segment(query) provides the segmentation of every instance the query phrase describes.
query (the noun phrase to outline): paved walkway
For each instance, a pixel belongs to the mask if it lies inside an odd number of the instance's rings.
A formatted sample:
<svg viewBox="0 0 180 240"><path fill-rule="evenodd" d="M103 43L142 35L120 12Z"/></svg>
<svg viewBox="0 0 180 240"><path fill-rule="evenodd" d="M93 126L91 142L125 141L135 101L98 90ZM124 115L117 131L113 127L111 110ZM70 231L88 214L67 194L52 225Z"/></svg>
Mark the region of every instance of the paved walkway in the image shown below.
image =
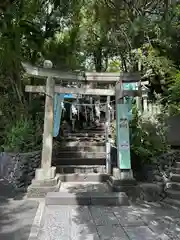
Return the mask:
<svg viewBox="0 0 180 240"><path fill-rule="evenodd" d="M180 240L180 211L167 206L155 203L141 203L127 207L113 207L91 206L50 206L46 207L44 212L45 214L42 220L42 226L40 230L38 240L153 240ZM38 206L38 202L21 198L17 199L14 194L12 189L8 188L7 185L0 183L0 240L28 240L31 226ZM76 192L83 191L108 191L107 185L101 184L79 183L74 184L70 183L64 183L62 186L61 191Z"/></svg>
<svg viewBox="0 0 180 240"><path fill-rule="evenodd" d="M124 207L112 207L90 206L50 206L46 207L45 212L44 224L40 231L39 240L180 240L180 212L169 207L158 204L144 204L146 203L134 206Z"/></svg>

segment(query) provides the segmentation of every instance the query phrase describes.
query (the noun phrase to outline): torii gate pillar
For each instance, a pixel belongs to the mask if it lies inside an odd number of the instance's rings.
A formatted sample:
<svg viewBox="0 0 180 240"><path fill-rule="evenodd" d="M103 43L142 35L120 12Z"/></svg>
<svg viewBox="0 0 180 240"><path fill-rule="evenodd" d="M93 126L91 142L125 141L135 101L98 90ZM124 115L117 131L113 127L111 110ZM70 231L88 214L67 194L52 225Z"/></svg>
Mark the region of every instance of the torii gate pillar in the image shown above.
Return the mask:
<svg viewBox="0 0 180 240"><path fill-rule="evenodd" d="M52 159L53 137L53 129L54 107L54 96L55 80L51 77L47 77L46 84L45 106L44 124L43 141L42 151L41 158L41 168L36 169L35 175L35 179L33 179L32 184L29 186L27 196L30 197L42 197L46 196L47 193L53 191L58 191L60 186L60 181L58 177L56 177L56 167L52 167ZM47 60L44 63L44 67L47 68L52 68L52 65L51 61Z"/></svg>

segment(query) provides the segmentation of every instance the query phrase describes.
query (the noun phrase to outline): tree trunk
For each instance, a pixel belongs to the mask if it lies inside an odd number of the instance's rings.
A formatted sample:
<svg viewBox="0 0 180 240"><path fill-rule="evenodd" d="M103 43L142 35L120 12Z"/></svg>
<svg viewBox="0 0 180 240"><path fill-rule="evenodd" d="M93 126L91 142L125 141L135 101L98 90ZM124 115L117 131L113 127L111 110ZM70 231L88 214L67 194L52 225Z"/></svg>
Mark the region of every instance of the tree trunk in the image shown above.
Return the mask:
<svg viewBox="0 0 180 240"><path fill-rule="evenodd" d="M103 58L102 53L102 43L100 42L97 47L95 51L94 52L94 63L96 72L102 72L103 65L102 62Z"/></svg>

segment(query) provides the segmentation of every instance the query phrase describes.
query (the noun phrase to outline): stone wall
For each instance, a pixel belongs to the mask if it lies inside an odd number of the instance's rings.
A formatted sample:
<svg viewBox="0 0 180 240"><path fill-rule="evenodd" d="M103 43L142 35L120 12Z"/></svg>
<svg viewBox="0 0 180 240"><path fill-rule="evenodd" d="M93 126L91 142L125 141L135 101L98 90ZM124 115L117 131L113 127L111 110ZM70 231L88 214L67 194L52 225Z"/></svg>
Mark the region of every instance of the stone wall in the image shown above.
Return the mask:
<svg viewBox="0 0 180 240"><path fill-rule="evenodd" d="M18 189L25 190L30 183L34 176L36 168L40 167L41 154L40 150L35 152L23 153L8 153L4 152L0 153L0 179L4 179L14 186L14 187Z"/></svg>
<svg viewBox="0 0 180 240"><path fill-rule="evenodd" d="M22 190L27 188L27 187L31 182L34 176L36 168L40 167L41 157L41 151L32 152L19 154L13 153L0 153L0 179L4 179L6 180L17 188ZM171 170L173 166L176 161L180 162L180 150L172 150L167 153L165 153L156 158L153 159L154 164L148 165L144 165L142 169L138 173L134 172L135 178L136 176L138 181L137 175L143 176L142 182L157 183L164 188L165 188L167 182L169 182L170 174ZM56 150L52 155L55 155Z"/></svg>
<svg viewBox="0 0 180 240"><path fill-rule="evenodd" d="M180 134L179 136L180 128L180 123L179 125L180 120L180 116L173 116L169 118L168 119L168 125L167 138L168 143L172 146L176 146L180 147Z"/></svg>
<svg viewBox="0 0 180 240"><path fill-rule="evenodd" d="M144 165L141 173L144 177L147 182L155 182L166 185L166 183L170 181L170 175L173 165L174 167L175 162L180 162L180 150L172 150L168 152L160 155L159 157L152 159L153 164L149 165Z"/></svg>
<svg viewBox="0 0 180 240"><path fill-rule="evenodd" d="M138 201L136 200L151 201L159 201L165 198L166 197L166 193L167 183L170 182L170 175L172 168L175 164L175 162L180 162L180 150L172 150L168 152L163 154L162 154L156 158L152 159L153 164L144 164L141 169L138 170L140 171L134 171L134 175L137 180L139 183L136 188L134 192L130 192L129 197L133 200Z"/></svg>

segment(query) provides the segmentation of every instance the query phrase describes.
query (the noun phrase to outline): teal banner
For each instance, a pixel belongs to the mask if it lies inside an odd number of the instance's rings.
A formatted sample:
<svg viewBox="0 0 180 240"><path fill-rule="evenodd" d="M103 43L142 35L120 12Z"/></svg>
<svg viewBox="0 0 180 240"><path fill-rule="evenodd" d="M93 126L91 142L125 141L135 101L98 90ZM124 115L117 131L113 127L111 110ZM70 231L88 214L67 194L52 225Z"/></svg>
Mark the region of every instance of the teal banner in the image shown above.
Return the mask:
<svg viewBox="0 0 180 240"><path fill-rule="evenodd" d="M64 98L71 98L69 99L73 98L73 95L71 94L66 94L65 93Z"/></svg>
<svg viewBox="0 0 180 240"><path fill-rule="evenodd" d="M64 94L55 93L54 98L54 117L53 132L53 137L57 137L59 133L60 127L61 118L62 112L62 103L64 100Z"/></svg>
<svg viewBox="0 0 180 240"><path fill-rule="evenodd" d="M116 120L116 127L117 145L117 151L118 167L121 169L131 169L130 147L129 130L128 108L129 107L128 104L117 104L117 108L116 115L117 113Z"/></svg>
<svg viewBox="0 0 180 240"><path fill-rule="evenodd" d="M128 120L131 121L132 119L132 109L133 97L125 97L124 99L124 103L128 105L128 114L127 112ZM126 90L137 90L138 88L138 84L136 83L123 83L123 89Z"/></svg>

